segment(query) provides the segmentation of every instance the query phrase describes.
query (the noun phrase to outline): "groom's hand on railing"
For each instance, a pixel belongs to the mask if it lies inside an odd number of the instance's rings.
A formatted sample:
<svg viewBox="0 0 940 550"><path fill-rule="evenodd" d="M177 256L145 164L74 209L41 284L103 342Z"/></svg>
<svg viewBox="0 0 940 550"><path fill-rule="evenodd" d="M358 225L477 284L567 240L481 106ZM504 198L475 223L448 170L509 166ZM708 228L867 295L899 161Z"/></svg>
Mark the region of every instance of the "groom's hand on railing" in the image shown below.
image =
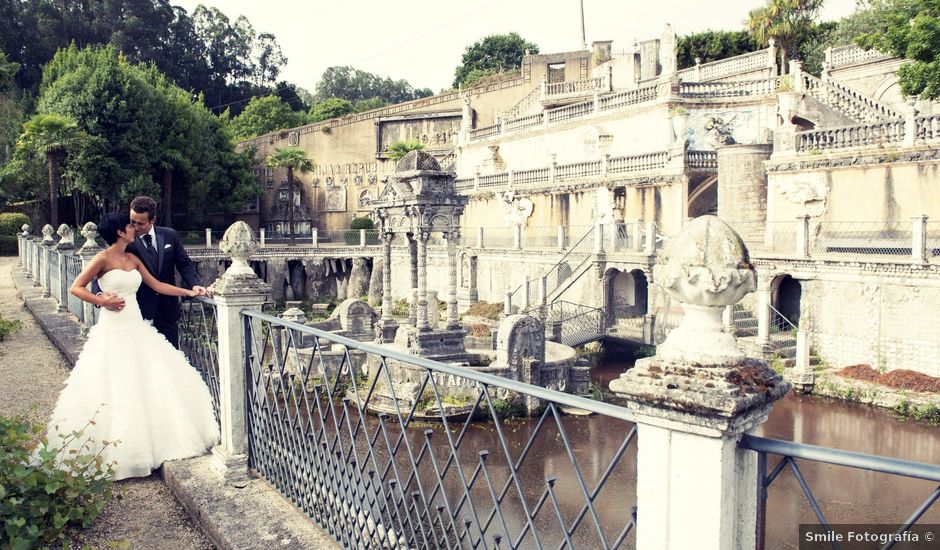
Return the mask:
<svg viewBox="0 0 940 550"><path fill-rule="evenodd" d="M196 291L196 296L200 296L207 297L209 296L208 290L204 287L196 285L192 289L195 293Z"/></svg>

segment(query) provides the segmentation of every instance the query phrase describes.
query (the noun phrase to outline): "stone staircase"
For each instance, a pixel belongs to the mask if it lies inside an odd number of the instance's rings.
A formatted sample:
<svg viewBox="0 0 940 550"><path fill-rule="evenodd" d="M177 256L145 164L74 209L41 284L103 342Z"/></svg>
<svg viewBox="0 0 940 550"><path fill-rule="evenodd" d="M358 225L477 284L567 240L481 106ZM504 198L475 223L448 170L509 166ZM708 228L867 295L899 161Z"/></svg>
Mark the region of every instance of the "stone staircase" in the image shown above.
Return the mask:
<svg viewBox="0 0 940 550"><path fill-rule="evenodd" d="M903 118L903 114L844 84L832 80L824 81L810 74L802 73L802 90L808 95L814 98L824 105L853 120L863 123L870 123Z"/></svg>

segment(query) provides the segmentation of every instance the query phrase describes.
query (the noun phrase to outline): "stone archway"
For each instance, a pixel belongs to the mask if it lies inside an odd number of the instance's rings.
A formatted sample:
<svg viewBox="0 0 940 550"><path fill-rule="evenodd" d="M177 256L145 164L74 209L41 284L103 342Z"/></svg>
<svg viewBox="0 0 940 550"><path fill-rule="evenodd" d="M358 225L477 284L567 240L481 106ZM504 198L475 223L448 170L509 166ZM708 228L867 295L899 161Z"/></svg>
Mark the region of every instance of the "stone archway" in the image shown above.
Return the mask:
<svg viewBox="0 0 940 550"><path fill-rule="evenodd" d="M646 314L648 298L648 282L642 270L636 269L629 272L613 269L607 271L606 281L607 307L614 321L624 319L641 318Z"/></svg>
<svg viewBox="0 0 940 550"><path fill-rule="evenodd" d="M802 291L802 284L787 273L776 278L772 283L772 305L776 309L794 325L799 326Z"/></svg>

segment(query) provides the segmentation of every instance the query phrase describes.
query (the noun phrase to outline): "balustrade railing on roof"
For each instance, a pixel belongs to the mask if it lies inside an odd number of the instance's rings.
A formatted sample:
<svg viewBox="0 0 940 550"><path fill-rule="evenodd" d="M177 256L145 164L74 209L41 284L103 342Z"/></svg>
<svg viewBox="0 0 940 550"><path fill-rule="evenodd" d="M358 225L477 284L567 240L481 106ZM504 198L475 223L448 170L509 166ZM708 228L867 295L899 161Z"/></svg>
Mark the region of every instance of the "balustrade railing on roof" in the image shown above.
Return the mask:
<svg viewBox="0 0 940 550"><path fill-rule="evenodd" d="M499 134L500 129L499 124L495 124L493 125L477 128L470 130L470 139L479 139L490 136Z"/></svg>
<svg viewBox="0 0 940 550"><path fill-rule="evenodd" d="M686 152L686 164L689 168L704 169L717 169L717 151L704 151L690 150Z"/></svg>
<svg viewBox="0 0 940 550"><path fill-rule="evenodd" d="M833 68L860 63L876 59L889 58L893 56L874 49L866 50L853 44L839 47L832 48L826 52L826 57L830 64Z"/></svg>
<svg viewBox="0 0 940 550"><path fill-rule="evenodd" d="M608 111L639 104L654 101L659 97L660 87L657 83L635 89L606 95L598 99L598 107L600 111Z"/></svg>
<svg viewBox="0 0 940 550"><path fill-rule="evenodd" d="M504 131L513 131L522 130L543 125L544 117L542 113L534 114L506 121L504 124Z"/></svg>
<svg viewBox="0 0 940 550"><path fill-rule="evenodd" d="M602 165L601 161L587 161L560 165L556 165L555 176L557 180L566 180L583 179L597 176L601 174Z"/></svg>
<svg viewBox="0 0 940 550"><path fill-rule="evenodd" d="M609 91L609 79L605 76L578 80L561 82L547 83L545 92L546 98L550 98L560 96L577 95L605 91Z"/></svg>
<svg viewBox="0 0 940 550"><path fill-rule="evenodd" d="M455 180L455 186L456 190L461 191L472 190L474 186L474 178L461 178Z"/></svg>
<svg viewBox="0 0 940 550"><path fill-rule="evenodd" d="M509 181L509 174L504 172L504 173L493 174L479 177L479 188L484 188L504 186L508 185Z"/></svg>
<svg viewBox="0 0 940 550"><path fill-rule="evenodd" d="M582 117L593 112L594 101L588 101L577 103L563 107L547 110L548 120L551 123L562 122Z"/></svg>
<svg viewBox="0 0 940 550"><path fill-rule="evenodd" d="M538 168L536 169L522 170L513 172L513 185L524 185L543 182L548 182L550 178L550 168Z"/></svg>
<svg viewBox="0 0 940 550"><path fill-rule="evenodd" d="M655 170L664 168L668 162L668 152L663 151L658 152L618 157L611 157L608 161L608 174L619 174L642 171Z"/></svg>

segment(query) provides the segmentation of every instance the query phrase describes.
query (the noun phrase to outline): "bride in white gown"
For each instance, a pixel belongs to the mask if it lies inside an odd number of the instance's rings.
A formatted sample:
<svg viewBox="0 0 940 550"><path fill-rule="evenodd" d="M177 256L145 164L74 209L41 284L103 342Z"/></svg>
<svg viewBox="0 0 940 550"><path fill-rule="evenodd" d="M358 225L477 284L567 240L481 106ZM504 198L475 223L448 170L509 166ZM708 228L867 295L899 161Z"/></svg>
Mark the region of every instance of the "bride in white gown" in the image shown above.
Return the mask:
<svg viewBox="0 0 940 550"><path fill-rule="evenodd" d="M160 282L147 271L139 258L125 252L126 245L134 241L135 233L126 214L108 214L101 221L99 232L110 246L95 257L76 279L69 291L83 300L100 305L117 297L124 298L124 307L117 312L101 308L98 322L89 332L87 341L60 395L47 431L50 445L56 447L62 446L61 434L69 440L68 448L79 448L85 440L89 441L81 452L95 454L100 451L105 463L114 463L114 480L146 476L165 461L200 455L217 442L219 434L208 389L197 371L188 362L184 354L176 349L142 317L136 299L136 292L141 282L163 295L193 297L199 293ZM86 287L96 275L104 295L93 295ZM84 429L81 438L67 438L70 433Z"/></svg>

